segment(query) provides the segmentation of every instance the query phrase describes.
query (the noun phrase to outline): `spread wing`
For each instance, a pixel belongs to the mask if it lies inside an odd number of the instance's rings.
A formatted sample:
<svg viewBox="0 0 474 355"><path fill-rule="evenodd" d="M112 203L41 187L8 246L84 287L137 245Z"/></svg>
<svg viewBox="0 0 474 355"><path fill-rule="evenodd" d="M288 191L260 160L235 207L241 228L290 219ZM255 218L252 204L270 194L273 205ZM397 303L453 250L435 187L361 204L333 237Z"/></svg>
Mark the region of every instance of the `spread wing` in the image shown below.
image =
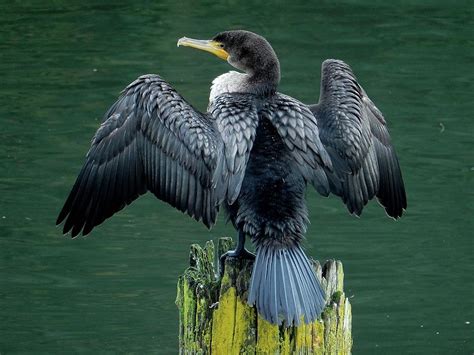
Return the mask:
<svg viewBox="0 0 474 355"><path fill-rule="evenodd" d="M65 220L64 233L70 231L73 237L81 232L85 235L98 225L141 195L149 191L179 210L188 214L197 220L201 220L208 227L216 221L219 197L215 193L216 175L220 174L219 168L223 142L210 117L200 113L193 108L170 86L157 75L146 75L141 77L127 87L117 101L106 113L104 121L93 138L91 147L79 175L57 220L57 225Z"/></svg>
<svg viewBox="0 0 474 355"><path fill-rule="evenodd" d="M310 106L311 111L315 114L318 124L320 138L330 156L333 163L334 173L328 173L331 192L341 197L350 212L359 215L369 200L376 196L385 209L388 215L395 218L400 217L407 206L404 184L397 156L391 142L390 136L383 116L358 83L349 66L344 62L337 60L326 60L322 65L322 74L320 100L317 105Z"/></svg>
<svg viewBox="0 0 474 355"><path fill-rule="evenodd" d="M208 111L216 121L216 125L224 143L223 150L223 158L219 167L220 175L220 179L217 185L218 189L218 195L226 199L229 204L233 204L238 197L245 174L246 167L256 134L256 130L258 125L258 112L255 97L248 94L228 93L217 96L210 104Z"/></svg>
<svg viewBox="0 0 474 355"><path fill-rule="evenodd" d="M266 108L263 112L265 116L274 126L287 147L298 164L299 169L306 181L312 183L320 193L327 196L329 193L329 186L325 170L332 171L332 162L321 141L319 135L318 123L315 117L308 107L300 102L288 96L281 94L277 94L273 100L268 103Z"/></svg>

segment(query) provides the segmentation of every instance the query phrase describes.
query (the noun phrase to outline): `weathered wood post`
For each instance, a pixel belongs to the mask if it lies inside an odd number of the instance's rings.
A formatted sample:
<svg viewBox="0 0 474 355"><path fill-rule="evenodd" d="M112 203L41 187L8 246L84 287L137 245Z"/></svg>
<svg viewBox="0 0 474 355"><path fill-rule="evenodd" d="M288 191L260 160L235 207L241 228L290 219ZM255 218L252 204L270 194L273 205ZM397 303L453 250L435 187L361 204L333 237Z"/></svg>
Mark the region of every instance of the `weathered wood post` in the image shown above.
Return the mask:
<svg viewBox="0 0 474 355"><path fill-rule="evenodd" d="M179 348L181 354L346 354L350 354L352 345L351 328L351 306L343 291L343 268L341 262L332 260L326 262L322 268L318 262L313 262L317 275L322 278L322 284L327 296L327 303L321 319L312 323L288 328L271 324L258 316L255 309L246 303L252 265L252 261L227 258L224 274L221 280L216 280L214 264L215 255L213 242L209 240L203 248L193 243L190 253L190 266L178 280L176 304L179 310ZM232 247L232 238L220 238L216 255L221 255Z"/></svg>

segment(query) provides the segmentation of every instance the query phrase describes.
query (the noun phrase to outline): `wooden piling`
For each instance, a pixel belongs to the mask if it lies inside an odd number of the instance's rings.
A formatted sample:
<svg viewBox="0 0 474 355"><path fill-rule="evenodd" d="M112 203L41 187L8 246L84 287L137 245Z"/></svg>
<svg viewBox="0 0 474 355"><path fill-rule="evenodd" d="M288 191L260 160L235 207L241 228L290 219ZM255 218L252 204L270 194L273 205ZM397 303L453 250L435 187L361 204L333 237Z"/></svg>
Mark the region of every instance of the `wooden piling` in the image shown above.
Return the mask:
<svg viewBox="0 0 474 355"><path fill-rule="evenodd" d="M246 303L253 262L248 260L239 260L235 258L227 258L223 278L216 280L214 262L216 258L213 241L208 241L203 248L196 244L191 245L189 266L178 280L176 304L179 310L179 346L180 354L330 354L350 354L352 345L351 329L352 325L351 305L343 290L343 267L340 261L329 260L321 267L318 261L313 262L316 272L326 292L327 302L320 319L312 323L288 328L271 324L259 316L254 308ZM221 255L232 247L232 238L221 238L218 243L217 255Z"/></svg>

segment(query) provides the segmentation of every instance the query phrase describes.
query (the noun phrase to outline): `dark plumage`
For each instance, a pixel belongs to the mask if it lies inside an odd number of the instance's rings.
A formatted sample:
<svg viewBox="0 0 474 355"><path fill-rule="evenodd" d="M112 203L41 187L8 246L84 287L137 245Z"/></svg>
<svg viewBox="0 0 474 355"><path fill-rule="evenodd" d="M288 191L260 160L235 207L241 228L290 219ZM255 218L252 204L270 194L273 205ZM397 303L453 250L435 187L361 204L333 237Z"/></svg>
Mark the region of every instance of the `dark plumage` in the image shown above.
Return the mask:
<svg viewBox="0 0 474 355"><path fill-rule="evenodd" d="M227 31L219 34L209 41L182 38L177 45L189 46L211 52L245 73L230 72L214 79L207 113L200 113L190 105L168 84L156 75L143 75L126 88L119 99L108 111L101 126L94 137L84 165L57 220L58 224L64 221L64 233L70 232L73 237L80 233L87 234L95 227L147 191L209 227L216 221L219 206L223 206L240 235L237 248L225 256L252 257L244 247L246 234L254 242L257 252L248 300L264 318L274 323L299 324L301 317L307 322L312 322L318 317L325 303L324 293L301 246L308 222L304 193L308 184L313 185L321 195L327 196L331 193L341 197L350 212L359 215L369 200L376 196L390 217L399 218L406 207L406 197L399 164L383 117L359 84L348 65L339 60L327 60L323 63L320 99L318 104L309 106L276 91L280 78L279 62L270 44L262 37L247 31Z"/></svg>
<svg viewBox="0 0 474 355"><path fill-rule="evenodd" d="M341 197L350 212L359 215L368 201L376 195L390 217L396 218L400 217L407 206L404 185L397 157L389 135L385 120L382 114L368 97L363 89L358 83L349 66L344 62L337 60L325 60L322 66L322 74L320 100L318 104L309 107L317 119L320 132L320 137L335 167L334 172L328 174L331 192Z"/></svg>

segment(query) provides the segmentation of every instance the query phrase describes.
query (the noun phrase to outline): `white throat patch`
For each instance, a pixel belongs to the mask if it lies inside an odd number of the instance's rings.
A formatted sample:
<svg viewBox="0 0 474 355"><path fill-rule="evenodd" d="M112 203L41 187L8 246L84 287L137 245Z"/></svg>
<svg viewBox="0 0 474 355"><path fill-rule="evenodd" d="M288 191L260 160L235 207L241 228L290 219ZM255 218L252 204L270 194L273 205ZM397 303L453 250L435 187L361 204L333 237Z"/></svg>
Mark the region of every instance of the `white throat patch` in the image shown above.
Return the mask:
<svg viewBox="0 0 474 355"><path fill-rule="evenodd" d="M244 93L247 91L247 87L246 82L247 74L241 73L235 71L231 71L215 78L212 82L210 93L209 102L213 101L215 97L219 96L220 94L227 93L239 92Z"/></svg>

